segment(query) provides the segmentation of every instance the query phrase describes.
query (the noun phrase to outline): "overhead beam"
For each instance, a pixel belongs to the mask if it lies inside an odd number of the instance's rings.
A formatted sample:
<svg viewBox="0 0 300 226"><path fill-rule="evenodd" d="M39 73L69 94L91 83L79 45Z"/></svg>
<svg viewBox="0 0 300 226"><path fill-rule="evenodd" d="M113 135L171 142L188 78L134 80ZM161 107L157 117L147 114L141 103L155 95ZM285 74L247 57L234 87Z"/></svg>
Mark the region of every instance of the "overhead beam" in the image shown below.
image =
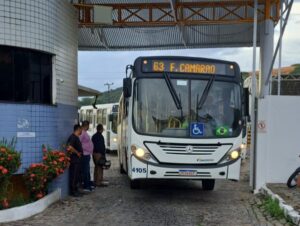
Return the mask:
<svg viewBox="0 0 300 226"><path fill-rule="evenodd" d="M79 10L79 26L94 26L133 27L178 26L185 26L207 24L228 24L253 23L254 1L252 0L242 0L222 1L214 2L210 1L198 2L177 2L174 5L174 0L169 0L169 3L151 3L105 4L86 4L82 3L78 4L72 4ZM280 0L258 0L258 6L257 10L258 16L258 22L268 19L268 18L274 20L276 24L279 18ZM94 23L92 16L93 14L93 9L94 5L109 6L113 8L113 25L107 25L98 23ZM218 13L221 9L224 13ZM271 12L277 12L273 16Z"/></svg>
<svg viewBox="0 0 300 226"><path fill-rule="evenodd" d="M170 5L171 7L174 20L177 24L177 26L176 24L178 31L179 29L180 34L184 47L187 47L186 34L185 30L184 25L180 24L179 25L177 19L178 17L176 13L179 11L176 11L176 7L177 1L175 0L168 0L170 1ZM179 13L183 13L181 12L183 11L179 12Z"/></svg>

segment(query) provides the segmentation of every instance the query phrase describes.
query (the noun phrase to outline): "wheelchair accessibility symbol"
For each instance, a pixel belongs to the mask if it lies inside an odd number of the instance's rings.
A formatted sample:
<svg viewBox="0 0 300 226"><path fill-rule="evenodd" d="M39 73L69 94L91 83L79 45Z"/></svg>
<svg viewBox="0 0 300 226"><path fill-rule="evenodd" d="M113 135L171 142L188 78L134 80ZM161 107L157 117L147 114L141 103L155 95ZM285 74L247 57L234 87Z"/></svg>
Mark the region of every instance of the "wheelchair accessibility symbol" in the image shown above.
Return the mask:
<svg viewBox="0 0 300 226"><path fill-rule="evenodd" d="M196 137L205 135L204 134L204 124L202 123L191 123L190 126L190 135Z"/></svg>

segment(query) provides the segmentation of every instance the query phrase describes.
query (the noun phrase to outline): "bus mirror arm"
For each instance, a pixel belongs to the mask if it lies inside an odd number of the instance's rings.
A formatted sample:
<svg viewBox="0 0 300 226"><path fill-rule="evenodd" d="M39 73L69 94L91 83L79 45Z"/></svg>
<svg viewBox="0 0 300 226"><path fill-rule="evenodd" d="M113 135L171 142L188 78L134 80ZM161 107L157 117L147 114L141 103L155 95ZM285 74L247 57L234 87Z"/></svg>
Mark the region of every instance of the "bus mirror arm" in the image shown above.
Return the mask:
<svg viewBox="0 0 300 226"><path fill-rule="evenodd" d="M96 103L97 101L98 95L96 95L94 101L94 103L92 105L94 109L99 109L96 107Z"/></svg>
<svg viewBox="0 0 300 226"><path fill-rule="evenodd" d="M249 109L249 90L248 88L244 88L243 91L243 110L244 114L243 115L245 119L246 117L249 121L250 118Z"/></svg>
<svg viewBox="0 0 300 226"><path fill-rule="evenodd" d="M128 78L127 74L128 76L128 72L129 68L132 72L134 67L133 65L127 65L126 68L126 78Z"/></svg>

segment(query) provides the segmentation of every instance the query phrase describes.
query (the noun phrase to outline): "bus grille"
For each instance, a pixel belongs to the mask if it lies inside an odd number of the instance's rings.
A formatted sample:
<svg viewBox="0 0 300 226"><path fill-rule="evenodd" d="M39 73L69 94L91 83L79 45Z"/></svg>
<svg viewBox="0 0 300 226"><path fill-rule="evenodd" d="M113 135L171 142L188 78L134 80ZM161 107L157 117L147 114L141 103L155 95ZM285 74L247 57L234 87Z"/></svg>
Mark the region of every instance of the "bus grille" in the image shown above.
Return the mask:
<svg viewBox="0 0 300 226"><path fill-rule="evenodd" d="M169 144L163 144L158 146L167 154L171 154L178 155L178 154L183 155L199 155L208 156L213 154L218 148L218 146L213 146L195 145L187 145ZM189 146L192 147L191 151L187 151L187 147Z"/></svg>
<svg viewBox="0 0 300 226"><path fill-rule="evenodd" d="M148 142L144 142L145 145L157 160L161 163L187 164L215 164L219 162L226 154L231 148L232 144L228 143L224 144L214 143L206 144L202 143L190 143L192 144L184 143L176 143Z"/></svg>

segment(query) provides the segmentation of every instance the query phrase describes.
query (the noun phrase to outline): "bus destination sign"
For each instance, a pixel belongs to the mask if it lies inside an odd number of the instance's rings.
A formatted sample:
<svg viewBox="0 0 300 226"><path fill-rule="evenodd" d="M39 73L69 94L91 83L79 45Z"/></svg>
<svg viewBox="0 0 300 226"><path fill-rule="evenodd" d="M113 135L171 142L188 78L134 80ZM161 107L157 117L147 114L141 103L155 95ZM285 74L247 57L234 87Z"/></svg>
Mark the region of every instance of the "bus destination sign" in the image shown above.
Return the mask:
<svg viewBox="0 0 300 226"><path fill-rule="evenodd" d="M216 63L210 62L189 61L185 60L152 60L148 60L144 59L142 63L142 72L155 72L153 73L160 72L186 73L195 74L212 74L227 75L234 76L234 66L229 64Z"/></svg>

